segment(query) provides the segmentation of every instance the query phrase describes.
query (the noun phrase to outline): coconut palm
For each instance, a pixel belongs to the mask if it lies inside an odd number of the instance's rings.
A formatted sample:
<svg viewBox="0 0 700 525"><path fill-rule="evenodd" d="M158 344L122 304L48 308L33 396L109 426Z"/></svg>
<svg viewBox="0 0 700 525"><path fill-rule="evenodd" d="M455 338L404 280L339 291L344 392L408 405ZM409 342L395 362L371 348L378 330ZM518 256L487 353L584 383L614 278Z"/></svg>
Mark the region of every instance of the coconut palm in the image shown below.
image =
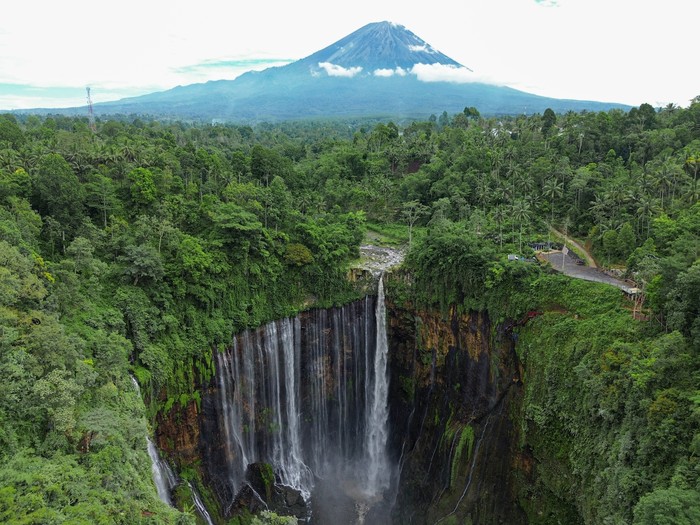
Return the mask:
<svg viewBox="0 0 700 525"><path fill-rule="evenodd" d="M530 203L526 200L522 198L516 200L512 207L513 216L519 223L520 232L519 239L519 252L522 253L522 238L523 226L525 222L530 220L531 212L530 207Z"/></svg>
<svg viewBox="0 0 700 525"><path fill-rule="evenodd" d="M561 198L563 194L563 182L559 182L556 177L552 177L545 182L543 186L543 194L549 201L551 211L550 226L553 227L554 221L555 202L557 198ZM550 234L548 231L548 241L550 241Z"/></svg>
<svg viewBox="0 0 700 525"><path fill-rule="evenodd" d="M507 217L507 211L506 207L502 205L498 205L493 209L492 214L493 218L496 222L498 226L499 231L498 236L500 248L503 244L503 236L502 227L503 223Z"/></svg>

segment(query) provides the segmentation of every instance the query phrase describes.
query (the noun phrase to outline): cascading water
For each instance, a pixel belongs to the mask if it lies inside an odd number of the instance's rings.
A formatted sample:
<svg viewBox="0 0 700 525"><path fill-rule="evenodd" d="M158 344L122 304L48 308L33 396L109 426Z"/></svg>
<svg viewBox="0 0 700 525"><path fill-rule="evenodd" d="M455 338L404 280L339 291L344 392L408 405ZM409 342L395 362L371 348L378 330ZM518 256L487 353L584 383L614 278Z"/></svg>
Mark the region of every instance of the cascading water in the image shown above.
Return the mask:
<svg viewBox="0 0 700 525"><path fill-rule="evenodd" d="M379 494L388 487L391 473L387 458L386 449L388 434L388 344L386 328L386 313L383 280L383 276L379 278L376 311L376 347L374 359L374 365L367 376L368 382L366 390L372 394L368 405L365 441L367 454L368 474L366 492L372 497Z"/></svg>
<svg viewBox="0 0 700 525"><path fill-rule="evenodd" d="M244 484L248 465L260 462L271 463L280 482L298 490L308 499L319 500L314 494L334 487L364 508L381 502L385 491L389 488L393 467L387 456L388 416L388 351L383 280L379 278L378 294L339 308L313 310L295 318L286 318L237 335L229 348L216 354L216 417L224 448L225 474L215 473L216 483L225 482L230 486L229 494L235 494Z"/></svg>
<svg viewBox="0 0 700 525"><path fill-rule="evenodd" d="M158 493L159 499L170 506L174 506L171 496L172 492L178 484L177 477L166 461L160 458L157 448L148 435L146 436L147 446L147 451L151 461L152 477ZM213 525L212 519L195 488L188 482L196 511L208 525ZM130 376L136 392L140 397L140 386L134 376Z"/></svg>
<svg viewBox="0 0 700 525"><path fill-rule="evenodd" d="M213 521L203 502L202 501L200 496L195 487L191 485L191 483L187 482L188 486L190 489L192 496L194 505L197 512L200 515L207 525L214 525Z"/></svg>
<svg viewBox="0 0 700 525"><path fill-rule="evenodd" d="M152 475L157 491L159 498L168 505L173 506L171 495L172 490L177 486L177 479L167 463L161 459L155 446L149 437L147 437L147 449L152 465Z"/></svg>
<svg viewBox="0 0 700 525"><path fill-rule="evenodd" d="M177 478L167 463L160 458L156 447L148 435L146 435L147 447L147 451L151 461L152 477L159 497L162 501L170 506L173 506L171 495L172 490L177 486ZM135 389L140 398L140 387L135 377L130 376Z"/></svg>

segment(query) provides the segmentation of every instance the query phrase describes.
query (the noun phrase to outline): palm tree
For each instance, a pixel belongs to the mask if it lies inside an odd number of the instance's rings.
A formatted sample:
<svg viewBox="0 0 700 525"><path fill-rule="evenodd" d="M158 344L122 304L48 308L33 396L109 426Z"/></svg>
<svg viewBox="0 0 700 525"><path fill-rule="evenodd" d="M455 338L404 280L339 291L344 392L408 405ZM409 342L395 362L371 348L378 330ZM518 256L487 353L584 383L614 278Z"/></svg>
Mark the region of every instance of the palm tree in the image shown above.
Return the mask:
<svg viewBox="0 0 700 525"><path fill-rule="evenodd" d="M499 242L499 246L502 247L503 241L502 225L507 216L507 211L504 205L499 205L494 208L492 212L493 218L496 222L498 226L499 232L498 236Z"/></svg>
<svg viewBox="0 0 700 525"><path fill-rule="evenodd" d="M680 177L681 168L675 160L671 158L667 158L662 161L655 163L652 175L655 177L659 192L662 210L666 210L667 206L672 206L675 195L675 191L676 185ZM668 203L665 199L665 196L669 198Z"/></svg>
<svg viewBox="0 0 700 525"><path fill-rule="evenodd" d="M648 195L642 195L638 201L636 211L639 217L639 232L641 233L644 227L644 223L646 222L646 239L649 235L650 225L650 219L655 209L654 200Z"/></svg>
<svg viewBox="0 0 700 525"><path fill-rule="evenodd" d="M525 221L529 221L530 217L530 203L526 200L522 198L516 200L512 208L513 217L519 222L520 229L519 244L519 252L522 253L522 237L523 225Z"/></svg>
<svg viewBox="0 0 700 525"><path fill-rule="evenodd" d="M606 213L609 207L609 201L604 197L596 193L594 196L594 201L590 205L590 211L594 216L599 224L602 223L607 214Z"/></svg>
<svg viewBox="0 0 700 525"><path fill-rule="evenodd" d="M550 227L553 227L554 214L555 204L555 200L562 197L563 193L563 182L559 182L554 176L546 181L543 187L543 192L544 196L550 200L551 216L550 223ZM550 240L550 233L548 229L548 243Z"/></svg>
<svg viewBox="0 0 700 525"><path fill-rule="evenodd" d="M522 172L519 164L512 160L509 163L507 173L507 177L511 178L512 187L511 202L514 203L516 192L516 183L520 177Z"/></svg>
<svg viewBox="0 0 700 525"><path fill-rule="evenodd" d="M6 172L10 173L14 172L17 168L22 167L19 155L14 149L10 149L6 149L0 150L0 168L4 169Z"/></svg>
<svg viewBox="0 0 700 525"><path fill-rule="evenodd" d="M19 160L23 167L28 173L32 172L33 168L37 165L40 156L37 150L32 148L23 148L18 152Z"/></svg>
<svg viewBox="0 0 700 525"><path fill-rule="evenodd" d="M490 201L490 197L492 194L491 189L489 184L489 180L485 174L481 174L477 180L476 191L476 196L482 210L486 208L486 204Z"/></svg>

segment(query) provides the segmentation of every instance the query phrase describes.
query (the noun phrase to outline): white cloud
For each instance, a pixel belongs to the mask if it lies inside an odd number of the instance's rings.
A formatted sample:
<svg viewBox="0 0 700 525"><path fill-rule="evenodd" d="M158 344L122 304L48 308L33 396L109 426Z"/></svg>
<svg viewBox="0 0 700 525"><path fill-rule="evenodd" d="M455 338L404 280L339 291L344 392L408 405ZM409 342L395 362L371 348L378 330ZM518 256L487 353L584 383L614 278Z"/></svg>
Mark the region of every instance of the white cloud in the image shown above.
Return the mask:
<svg viewBox="0 0 700 525"><path fill-rule="evenodd" d="M324 69L329 76L344 77L352 78L361 72L363 68L358 66L358 67L345 68L341 66L327 62L322 62L318 64L320 68Z"/></svg>
<svg viewBox="0 0 700 525"><path fill-rule="evenodd" d="M466 67L459 67L451 65L437 64L415 64L411 70L411 73L416 75L419 80L426 82L450 82L457 83L484 82L485 80L479 77Z"/></svg>
<svg viewBox="0 0 700 525"><path fill-rule="evenodd" d="M536 3L544 7L559 7L559 4L560 5L558 0L535 0Z"/></svg>
<svg viewBox="0 0 700 525"><path fill-rule="evenodd" d="M398 76L406 76L407 72L406 70L400 67L393 69L377 69L373 72L374 76L383 77L390 77L395 75Z"/></svg>
<svg viewBox="0 0 700 525"><path fill-rule="evenodd" d="M410 51L415 52L422 52L435 53L435 50L427 44L422 44L424 45L409 45L408 47Z"/></svg>

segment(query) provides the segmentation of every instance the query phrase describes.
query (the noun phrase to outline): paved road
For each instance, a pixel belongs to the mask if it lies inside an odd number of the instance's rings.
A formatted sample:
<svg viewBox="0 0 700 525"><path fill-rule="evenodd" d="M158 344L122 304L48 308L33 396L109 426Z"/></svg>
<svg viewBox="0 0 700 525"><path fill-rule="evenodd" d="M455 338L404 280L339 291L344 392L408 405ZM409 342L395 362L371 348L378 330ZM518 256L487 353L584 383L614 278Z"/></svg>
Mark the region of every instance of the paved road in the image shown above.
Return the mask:
<svg viewBox="0 0 700 525"><path fill-rule="evenodd" d="M550 229L563 239L566 239L566 242L576 247L585 258L588 266L593 268L597 268L597 264L593 258L584 247L577 242L571 238L566 236L561 232L550 226Z"/></svg>
<svg viewBox="0 0 700 525"><path fill-rule="evenodd" d="M617 287L628 293L633 293L636 289L630 284L610 276L595 268L576 264L575 260L567 254L565 254L561 251L552 251L550 252L539 252L538 257L549 262L554 269L567 275L576 278L591 281L609 284Z"/></svg>

